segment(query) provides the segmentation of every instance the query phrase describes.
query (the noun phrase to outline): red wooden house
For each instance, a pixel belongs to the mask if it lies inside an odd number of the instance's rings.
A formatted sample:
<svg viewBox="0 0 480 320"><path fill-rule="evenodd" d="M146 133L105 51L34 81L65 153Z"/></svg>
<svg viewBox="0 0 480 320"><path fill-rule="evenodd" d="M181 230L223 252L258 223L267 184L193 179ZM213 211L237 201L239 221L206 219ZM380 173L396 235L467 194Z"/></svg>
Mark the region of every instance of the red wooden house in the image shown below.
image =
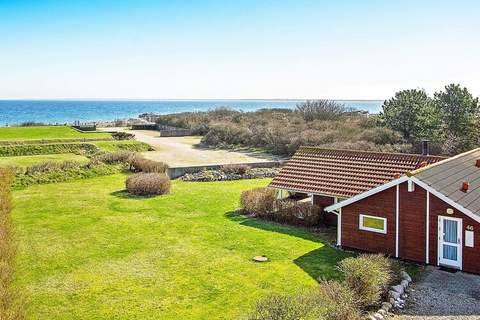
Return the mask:
<svg viewBox="0 0 480 320"><path fill-rule="evenodd" d="M480 148L447 159L435 156L337 150L330 150L311 147L302 147L282 169L270 186L277 189L286 190L292 193L302 193L311 197L313 202L323 207L328 222L337 222L337 244L343 247L357 249L364 251L384 253L395 257L423 263L449 267L475 273L480 273L480 186Z"/></svg>

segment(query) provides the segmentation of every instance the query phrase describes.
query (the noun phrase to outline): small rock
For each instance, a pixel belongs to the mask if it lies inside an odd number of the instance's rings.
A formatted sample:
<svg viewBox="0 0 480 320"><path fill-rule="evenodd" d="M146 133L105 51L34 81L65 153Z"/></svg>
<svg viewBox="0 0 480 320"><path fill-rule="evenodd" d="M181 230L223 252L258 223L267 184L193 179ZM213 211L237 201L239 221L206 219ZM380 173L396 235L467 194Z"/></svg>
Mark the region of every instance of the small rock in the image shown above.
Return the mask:
<svg viewBox="0 0 480 320"><path fill-rule="evenodd" d="M380 314L383 316L385 316L387 312L383 309L379 309L378 312Z"/></svg>
<svg viewBox="0 0 480 320"><path fill-rule="evenodd" d="M401 271L400 274L401 278L408 281L409 282L413 281L412 280L410 276L407 272L403 271Z"/></svg>
<svg viewBox="0 0 480 320"><path fill-rule="evenodd" d="M395 300L399 298L400 298L400 293L399 293L395 291L391 290L390 292L389 290L389 296Z"/></svg>
<svg viewBox="0 0 480 320"><path fill-rule="evenodd" d="M401 297L402 299L406 299L408 296L408 294L402 294Z"/></svg>
<svg viewBox="0 0 480 320"><path fill-rule="evenodd" d="M395 285L397 286L392 286L391 289L396 292L400 294L403 294L404 292L404 287L401 285Z"/></svg>
<svg viewBox="0 0 480 320"><path fill-rule="evenodd" d="M402 280L400 286L401 284L404 288L405 289L408 287L409 283L407 280Z"/></svg>
<svg viewBox="0 0 480 320"><path fill-rule="evenodd" d="M253 260L256 262L267 262L268 260L268 258L264 256L257 256L253 257Z"/></svg>
<svg viewBox="0 0 480 320"><path fill-rule="evenodd" d="M374 318L378 320L383 320L384 318L384 316L379 313L376 313L372 316L376 317Z"/></svg>
<svg viewBox="0 0 480 320"><path fill-rule="evenodd" d="M373 315L369 315L368 319L369 317L369 320L377 320Z"/></svg>
<svg viewBox="0 0 480 320"><path fill-rule="evenodd" d="M392 296L389 300L389 303L393 306L395 304L395 300Z"/></svg>
<svg viewBox="0 0 480 320"><path fill-rule="evenodd" d="M392 304L388 302L384 302L383 304L382 302L382 306L381 308L388 312L392 307Z"/></svg>

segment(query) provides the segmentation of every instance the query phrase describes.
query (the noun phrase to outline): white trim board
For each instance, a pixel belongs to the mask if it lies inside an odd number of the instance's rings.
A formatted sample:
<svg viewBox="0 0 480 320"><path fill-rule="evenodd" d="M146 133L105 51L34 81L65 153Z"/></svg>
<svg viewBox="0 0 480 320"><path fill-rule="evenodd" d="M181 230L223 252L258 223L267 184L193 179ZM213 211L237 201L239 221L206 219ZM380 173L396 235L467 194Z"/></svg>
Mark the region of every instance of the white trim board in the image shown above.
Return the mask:
<svg viewBox="0 0 480 320"><path fill-rule="evenodd" d="M407 176L403 176L399 178L391 181L385 184L379 186L350 198L327 207L323 210L330 212L346 206L375 194L390 188L406 181L409 179Z"/></svg>
<svg viewBox="0 0 480 320"><path fill-rule="evenodd" d="M463 213L474 220L480 223L480 216L467 209L461 205L447 197L430 186L422 181L415 177L410 177L411 181L412 180L418 185L428 191L435 196Z"/></svg>
<svg viewBox="0 0 480 320"><path fill-rule="evenodd" d="M365 231L366 231L383 234L387 234L388 225L387 224L387 218L383 217L370 215L366 214L360 214L359 217L359 229ZM384 223L384 227L382 230L364 226L364 218L368 218L382 220Z"/></svg>
<svg viewBox="0 0 480 320"><path fill-rule="evenodd" d="M334 211L375 194L390 188L406 181L412 180L413 182L432 194L463 213L477 222L480 223L480 216L467 209L456 202L447 197L430 186L417 178L413 176L411 177L403 176L400 178L392 181L388 183L384 184L345 200L327 207L323 210L330 212Z"/></svg>

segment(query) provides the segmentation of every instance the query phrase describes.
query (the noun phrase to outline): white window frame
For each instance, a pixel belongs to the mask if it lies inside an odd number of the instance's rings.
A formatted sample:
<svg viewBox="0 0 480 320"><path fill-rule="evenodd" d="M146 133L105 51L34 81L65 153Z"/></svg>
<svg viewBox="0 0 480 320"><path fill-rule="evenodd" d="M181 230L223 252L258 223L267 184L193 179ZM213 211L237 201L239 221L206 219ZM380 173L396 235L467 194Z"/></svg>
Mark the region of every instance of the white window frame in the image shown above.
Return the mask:
<svg viewBox="0 0 480 320"><path fill-rule="evenodd" d="M359 217L359 229L365 231L374 232L376 233L387 234L387 218L376 216L368 215L364 214L360 214ZM366 218L364 217L368 218L379 219L383 220L384 224L384 228L383 230L367 227L363 226L363 218Z"/></svg>

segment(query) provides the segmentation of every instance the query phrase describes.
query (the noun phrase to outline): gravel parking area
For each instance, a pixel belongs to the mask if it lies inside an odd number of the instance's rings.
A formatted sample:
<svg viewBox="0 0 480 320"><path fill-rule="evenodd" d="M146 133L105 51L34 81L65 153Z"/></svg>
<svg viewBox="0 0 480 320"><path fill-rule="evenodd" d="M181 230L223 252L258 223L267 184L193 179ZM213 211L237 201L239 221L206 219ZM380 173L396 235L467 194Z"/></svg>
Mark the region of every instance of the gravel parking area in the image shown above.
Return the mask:
<svg viewBox="0 0 480 320"><path fill-rule="evenodd" d="M419 282L412 285L407 302L406 308L399 314L392 318L396 320L444 320L448 319L461 320L480 320L480 276L473 275L460 272L452 273L440 270L434 267L428 267L423 277Z"/></svg>
<svg viewBox="0 0 480 320"><path fill-rule="evenodd" d="M98 130L113 131L123 131L135 134L135 140L145 142L151 146L156 150L143 153L146 158L153 160L165 162L172 167L223 164L263 162L282 159L282 158L261 152L239 151L235 151L216 149L202 148L198 146L202 137L195 137L191 136L183 137L158 137L159 133L155 131L139 130L125 130L125 128L104 128Z"/></svg>

